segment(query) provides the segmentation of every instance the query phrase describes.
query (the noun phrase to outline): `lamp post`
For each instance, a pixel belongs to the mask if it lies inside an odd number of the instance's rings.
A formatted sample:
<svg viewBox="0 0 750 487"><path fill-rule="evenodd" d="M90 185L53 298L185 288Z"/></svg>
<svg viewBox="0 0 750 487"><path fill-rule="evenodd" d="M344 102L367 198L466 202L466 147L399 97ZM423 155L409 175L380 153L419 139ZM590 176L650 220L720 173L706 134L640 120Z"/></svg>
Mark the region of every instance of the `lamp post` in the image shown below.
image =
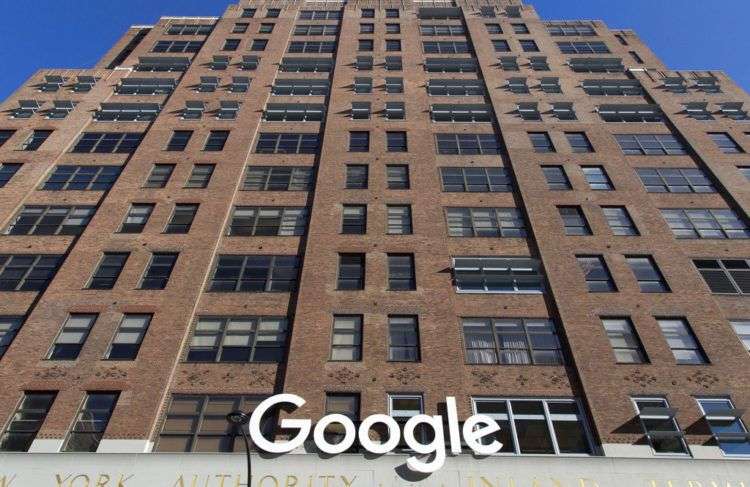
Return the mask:
<svg viewBox="0 0 750 487"><path fill-rule="evenodd" d="M246 486L251 487L251 459L250 444L247 433L245 430L245 425L249 424L250 417L248 414L240 410L235 410L227 414L226 418L229 423L240 430L245 444L247 467L247 478L248 482Z"/></svg>

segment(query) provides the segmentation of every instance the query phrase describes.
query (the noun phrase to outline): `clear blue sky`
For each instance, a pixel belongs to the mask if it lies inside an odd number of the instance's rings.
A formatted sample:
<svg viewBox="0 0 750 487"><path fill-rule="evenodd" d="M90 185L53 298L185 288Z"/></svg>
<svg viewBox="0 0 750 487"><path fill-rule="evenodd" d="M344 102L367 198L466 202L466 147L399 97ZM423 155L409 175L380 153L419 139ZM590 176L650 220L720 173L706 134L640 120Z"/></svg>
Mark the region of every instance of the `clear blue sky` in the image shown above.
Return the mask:
<svg viewBox="0 0 750 487"><path fill-rule="evenodd" d="M37 69L90 67L121 35L130 24L152 24L159 16L196 15L220 15L231 0L35 0L31 10L28 2L16 0L1 0L0 24L0 101L4 99ZM544 19L602 19L611 27L634 29L670 67L676 69L723 69L746 89L750 91L750 36L746 24L750 16L750 0L530 0Z"/></svg>

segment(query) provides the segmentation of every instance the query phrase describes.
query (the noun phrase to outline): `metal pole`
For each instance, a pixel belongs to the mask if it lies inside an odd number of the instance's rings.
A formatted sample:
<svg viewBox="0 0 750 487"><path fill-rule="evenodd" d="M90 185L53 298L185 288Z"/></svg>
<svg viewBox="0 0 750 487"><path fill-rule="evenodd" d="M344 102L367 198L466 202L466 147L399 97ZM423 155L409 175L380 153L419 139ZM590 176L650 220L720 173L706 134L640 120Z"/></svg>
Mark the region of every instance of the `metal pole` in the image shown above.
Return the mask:
<svg viewBox="0 0 750 487"><path fill-rule="evenodd" d="M247 486L251 487L251 456L250 445L247 433L245 431L244 425L239 425L240 430L244 441L246 453L247 471Z"/></svg>

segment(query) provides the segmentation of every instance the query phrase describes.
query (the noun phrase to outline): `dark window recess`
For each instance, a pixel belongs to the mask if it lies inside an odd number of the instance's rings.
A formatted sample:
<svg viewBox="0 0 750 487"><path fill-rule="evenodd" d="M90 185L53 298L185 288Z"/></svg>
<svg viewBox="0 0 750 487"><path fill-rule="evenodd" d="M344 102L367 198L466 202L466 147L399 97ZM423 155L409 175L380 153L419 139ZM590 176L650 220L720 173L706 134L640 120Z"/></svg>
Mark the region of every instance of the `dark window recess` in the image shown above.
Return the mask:
<svg viewBox="0 0 750 487"><path fill-rule="evenodd" d="M199 207L199 204L176 204L172 215L169 222L165 228L163 233L172 234L184 234L189 232Z"/></svg>
<svg viewBox="0 0 750 487"><path fill-rule="evenodd" d="M177 130L173 132L172 136L167 145L166 150L169 151L184 151L189 141L193 134L193 131Z"/></svg>
<svg viewBox="0 0 750 487"><path fill-rule="evenodd" d="M140 282L139 289L148 290L157 290L164 289L168 282L174 266L178 257L178 253L154 253Z"/></svg>
<svg viewBox="0 0 750 487"><path fill-rule="evenodd" d="M151 203L133 203L130 207L124 221L119 230L119 233L140 233L142 232L150 217L155 205Z"/></svg>
<svg viewBox="0 0 750 487"><path fill-rule="evenodd" d="M0 451L9 452L27 452L42 426L56 397L56 392L26 392L7 425L0 441Z"/></svg>
<svg viewBox="0 0 750 487"><path fill-rule="evenodd" d="M133 133L85 132L80 138L72 150L73 153L133 153L139 145L143 135L142 133Z"/></svg>
<svg viewBox="0 0 750 487"><path fill-rule="evenodd" d="M365 283L365 254L339 254L339 259L337 285L337 290L360 290L364 289Z"/></svg>
<svg viewBox="0 0 750 487"><path fill-rule="evenodd" d="M94 215L95 207L91 206L24 206L20 212L15 218L6 231L7 235L80 235Z"/></svg>
<svg viewBox="0 0 750 487"><path fill-rule="evenodd" d="M150 173L144 185L144 188L164 188L168 182L175 167L175 164L154 164Z"/></svg>
<svg viewBox="0 0 750 487"><path fill-rule="evenodd" d="M750 260L744 259L695 259L692 261L713 294L728 294L743 295L750 294Z"/></svg>
<svg viewBox="0 0 750 487"><path fill-rule="evenodd" d="M388 254L388 280L389 290L396 291L416 290L416 282L414 258L414 254Z"/></svg>
<svg viewBox="0 0 750 487"><path fill-rule="evenodd" d="M221 316L213 317L203 316L198 318L195 328L191 337L187 358L187 362L238 362L279 363L283 361L286 353L287 332L288 324L286 317L265 316L261 317L245 316Z"/></svg>
<svg viewBox="0 0 750 487"><path fill-rule="evenodd" d="M98 314L70 314L64 323L47 357L50 360L76 360L92 328L98 317Z"/></svg>
<svg viewBox="0 0 750 487"><path fill-rule="evenodd" d="M44 289L54 276L63 259L63 255L45 254L0 254L0 291L39 291Z"/></svg>
<svg viewBox="0 0 750 487"><path fill-rule="evenodd" d="M42 190L55 191L67 190L78 191L84 190L97 191L102 191L110 189L119 176L122 168L119 166L84 166L60 165L55 167L54 171L42 185Z"/></svg>
<svg viewBox="0 0 750 487"><path fill-rule="evenodd" d="M218 130L214 131L210 131L209 135L206 140L203 150L206 151L221 151L223 150L230 133L229 131Z"/></svg>
<svg viewBox="0 0 750 487"><path fill-rule="evenodd" d="M76 419L62 449L65 452L95 452L98 448L116 404L119 396L119 392L89 392L76 416Z"/></svg>
<svg viewBox="0 0 750 487"><path fill-rule="evenodd" d="M105 252L89 282L87 289L112 289L122 271L129 256L129 253L117 253Z"/></svg>
<svg viewBox="0 0 750 487"><path fill-rule="evenodd" d="M135 360L151 321L153 315L147 314L125 314L112 341L105 357L110 360Z"/></svg>

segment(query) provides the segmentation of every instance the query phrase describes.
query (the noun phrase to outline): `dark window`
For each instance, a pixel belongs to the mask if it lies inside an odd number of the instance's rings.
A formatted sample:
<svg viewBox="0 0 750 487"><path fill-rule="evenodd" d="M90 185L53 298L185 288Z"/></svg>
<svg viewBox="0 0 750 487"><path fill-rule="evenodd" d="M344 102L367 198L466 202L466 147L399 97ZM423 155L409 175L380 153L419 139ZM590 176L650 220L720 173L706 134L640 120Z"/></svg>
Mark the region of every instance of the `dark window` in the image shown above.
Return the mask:
<svg viewBox="0 0 750 487"><path fill-rule="evenodd" d="M199 207L199 204L176 204L170 220L164 229L164 233L171 234L183 234L188 233L192 225L194 219Z"/></svg>
<svg viewBox="0 0 750 487"><path fill-rule="evenodd" d="M520 39L519 42L524 52L537 52L540 50L539 49L535 41L530 39Z"/></svg>
<svg viewBox="0 0 750 487"><path fill-rule="evenodd" d="M359 39L358 42L358 50L361 51L373 51L374 47L374 41L371 39Z"/></svg>
<svg viewBox="0 0 750 487"><path fill-rule="evenodd" d="M93 216L96 208L92 206L24 206L7 229L5 234L12 235L77 235L81 234Z"/></svg>
<svg viewBox="0 0 750 487"><path fill-rule="evenodd" d="M626 260L638 282L641 292L648 293L659 293L670 292L670 289L654 260L651 256L626 256Z"/></svg>
<svg viewBox="0 0 750 487"><path fill-rule="evenodd" d="M35 439L45 420L51 408L56 396L56 392L38 392L25 392L23 398L8 423L0 441L0 451L11 452L27 452Z"/></svg>
<svg viewBox="0 0 750 487"><path fill-rule="evenodd" d="M305 234L308 216L307 207L261 207L235 206L232 214L228 234L232 236L298 236Z"/></svg>
<svg viewBox="0 0 750 487"><path fill-rule="evenodd" d="M199 51L203 45L203 41L157 41L152 50L152 52L159 53L169 52L170 53L194 53Z"/></svg>
<svg viewBox="0 0 750 487"><path fill-rule="evenodd" d="M542 170L546 181L550 190L558 190L562 191L571 190L572 187L563 167L564 166L542 166Z"/></svg>
<svg viewBox="0 0 750 487"><path fill-rule="evenodd" d="M337 290L360 290L364 289L365 281L365 254L339 254L337 286Z"/></svg>
<svg viewBox="0 0 750 487"><path fill-rule="evenodd" d="M487 30L488 34L503 34L503 31L500 25L501 24L491 23L486 23L485 26Z"/></svg>
<svg viewBox="0 0 750 487"><path fill-rule="evenodd" d="M139 133L100 133L86 132L80 138L72 150L75 153L132 153L140 144L143 134Z"/></svg>
<svg viewBox="0 0 750 487"><path fill-rule="evenodd" d="M175 164L154 164L150 173L144 185L144 188L164 188L168 182L175 167Z"/></svg>
<svg viewBox="0 0 750 487"><path fill-rule="evenodd" d="M20 329L23 323L24 317L18 316L0 315L0 357L1 359L11 344L17 333Z"/></svg>
<svg viewBox="0 0 750 487"><path fill-rule="evenodd" d="M407 136L406 132L401 132L390 131L386 132L387 140L387 152L408 152L407 140Z"/></svg>
<svg viewBox="0 0 750 487"><path fill-rule="evenodd" d="M319 135L315 133L260 133L256 147L256 153L279 154L317 154L319 146Z"/></svg>
<svg viewBox="0 0 750 487"><path fill-rule="evenodd" d="M366 234L367 218L367 205L356 205L346 204L342 206L342 223L341 234Z"/></svg>
<svg viewBox="0 0 750 487"><path fill-rule="evenodd" d="M440 167L443 190L447 192L508 192L512 191L513 183L510 175L506 169L502 167Z"/></svg>
<svg viewBox="0 0 750 487"><path fill-rule="evenodd" d="M47 139L51 135L53 131L51 130L33 130L33 131L22 145L21 149L25 151L36 151ZM140 133L136 135L140 137ZM74 148L73 152L77 152Z"/></svg>
<svg viewBox="0 0 750 487"><path fill-rule="evenodd" d="M243 8L241 13L241 17L244 18L250 18L254 17L257 9L253 8Z"/></svg>
<svg viewBox="0 0 750 487"><path fill-rule="evenodd" d="M361 10L361 17L364 18L374 18L375 14L374 9L367 8Z"/></svg>
<svg viewBox="0 0 750 487"><path fill-rule="evenodd" d="M247 166L245 181L243 183L242 190L257 191L306 191L312 188L314 171L312 167L296 166Z"/></svg>
<svg viewBox="0 0 750 487"><path fill-rule="evenodd" d="M566 132L565 135L571 147L573 153L589 153L594 152L593 146L591 144L588 138L584 132Z"/></svg>
<svg viewBox="0 0 750 487"><path fill-rule="evenodd" d="M649 362L639 337L633 326L632 321L628 318L602 318L601 320L607 336L614 353L617 363L639 364Z"/></svg>
<svg viewBox="0 0 750 487"><path fill-rule="evenodd" d="M336 49L336 43L333 41L293 41L289 44L288 53L333 53Z"/></svg>
<svg viewBox="0 0 750 487"><path fill-rule="evenodd" d="M209 291L214 292L290 292L296 289L300 265L299 258L295 255L219 255L213 276L209 285Z"/></svg>
<svg viewBox="0 0 750 487"><path fill-rule="evenodd" d="M747 456L750 452L750 439L746 425L741 419L741 415L729 398L702 398L696 399L705 415L704 419L708 424L714 439L725 455L732 456ZM727 412L734 413L727 416Z"/></svg>
<svg viewBox="0 0 750 487"><path fill-rule="evenodd" d="M581 166L584 177L592 190L603 190L610 191L614 189L614 188L605 170L602 166Z"/></svg>
<svg viewBox="0 0 750 487"><path fill-rule="evenodd" d="M215 168L215 164L195 164L188 179L185 184L185 188L205 188L209 183Z"/></svg>
<svg viewBox="0 0 750 487"><path fill-rule="evenodd" d="M219 316L217 317L199 317L192 335L187 358L187 362L232 362L279 363L285 358L288 322L286 318L270 316L259 317L245 316Z"/></svg>
<svg viewBox="0 0 750 487"><path fill-rule="evenodd" d="M621 206L608 206L606 207L602 207L603 214L608 224L614 235L621 236L638 236L639 232L631 218L626 208Z"/></svg>
<svg viewBox="0 0 750 487"><path fill-rule="evenodd" d="M386 165L386 170L387 188L393 190L410 189L410 184L409 169L408 165Z"/></svg>
<svg viewBox="0 0 750 487"><path fill-rule="evenodd" d="M222 48L222 50L227 51L235 51L239 47L241 40L239 39L226 39Z"/></svg>
<svg viewBox="0 0 750 487"><path fill-rule="evenodd" d="M326 106L322 104L282 104L268 103L264 111L264 121L322 121L325 113Z"/></svg>
<svg viewBox="0 0 750 487"><path fill-rule="evenodd" d="M229 131L217 130L211 130L206 140L203 150L206 151L221 151L223 150L230 133Z"/></svg>
<svg viewBox="0 0 750 487"><path fill-rule="evenodd" d="M0 188L4 187L12 178L19 169L21 168L22 164L16 163L0 163Z"/></svg>
<svg viewBox="0 0 750 487"><path fill-rule="evenodd" d="M548 133L546 132L529 132L528 135L533 146L534 152L542 153L546 153L557 152Z"/></svg>
<svg viewBox="0 0 750 487"><path fill-rule="evenodd" d="M458 293L493 293L534 294L543 292L544 287L539 260L523 257L453 257L453 278Z"/></svg>
<svg viewBox="0 0 750 487"><path fill-rule="evenodd" d="M0 129L0 147L1 147L12 137L15 132L15 130L2 129L1 131Z"/></svg>
<svg viewBox="0 0 750 487"><path fill-rule="evenodd" d="M70 314L64 323L47 357L49 360L73 360L77 359L84 344L98 316L97 314Z"/></svg>
<svg viewBox="0 0 750 487"><path fill-rule="evenodd" d="M429 96L483 96L485 93L484 83L480 80L462 79L430 79L427 84L427 88Z"/></svg>
<svg viewBox="0 0 750 487"><path fill-rule="evenodd" d="M174 131L170 140L167 145L166 150L169 151L184 151L189 141L193 134L193 131L177 130Z"/></svg>
<svg viewBox="0 0 750 487"><path fill-rule="evenodd" d="M704 171L698 168L637 168L636 171L643 184L648 192L665 193L715 193L716 189L710 179Z"/></svg>
<svg viewBox="0 0 750 487"><path fill-rule="evenodd" d="M660 209L662 215L672 231L676 238L693 239L745 239L750 237L750 230L742 217L738 216L736 212L730 209L693 208L688 209L676 208L674 209Z"/></svg>
<svg viewBox="0 0 750 487"><path fill-rule="evenodd" d="M105 252L90 280L87 287L89 289L112 289L122 271L129 256L129 253L121 253Z"/></svg>
<svg viewBox="0 0 750 487"><path fill-rule="evenodd" d="M106 354L106 358L112 360L135 360L139 351L141 344L148 329L152 318L152 314L125 314L120 323L118 329Z"/></svg>
<svg viewBox="0 0 750 487"><path fill-rule="evenodd" d="M713 294L750 294L750 261L743 259L695 259L693 262Z"/></svg>
<svg viewBox="0 0 750 487"><path fill-rule="evenodd" d="M449 237L526 237L524 219L519 210L515 208L465 208L451 207L446 209L446 217Z"/></svg>
<svg viewBox="0 0 750 487"><path fill-rule="evenodd" d="M304 20L337 20L342 18L342 12L339 10L302 10L299 14L299 19Z"/></svg>
<svg viewBox="0 0 750 487"><path fill-rule="evenodd" d="M466 41L423 41L423 49L425 54L466 54L472 52L472 47L470 43Z"/></svg>
<svg viewBox="0 0 750 487"><path fill-rule="evenodd" d="M399 9L391 8L386 8L385 11L385 17L388 18L399 18Z"/></svg>
<svg viewBox="0 0 750 487"><path fill-rule="evenodd" d="M272 94L279 96L301 95L312 96L325 96L329 94L330 88L330 82L327 80L305 79L276 79L272 89Z"/></svg>
<svg viewBox="0 0 750 487"><path fill-rule="evenodd" d="M45 288L56 272L63 259L63 255L43 254L39 255L31 254L0 254L0 291L39 291Z"/></svg>
<svg viewBox="0 0 750 487"><path fill-rule="evenodd" d="M250 25L247 23L235 23L233 29L232 28L232 33L245 33Z"/></svg>
<svg viewBox="0 0 750 487"><path fill-rule="evenodd" d="M495 134L435 134L438 154L457 155L472 155L495 154L501 154L503 149L499 140Z"/></svg>
<svg viewBox="0 0 750 487"><path fill-rule="evenodd" d="M413 254L387 254L388 264L388 280L389 290L396 291L416 290L415 262Z"/></svg>
<svg viewBox="0 0 750 487"><path fill-rule="evenodd" d="M349 131L349 152L368 152L370 143L370 136L369 132L365 131Z"/></svg>
<svg viewBox="0 0 750 487"><path fill-rule="evenodd" d="M403 235L412 234L413 231L412 224L411 205L387 205L387 234L396 234Z"/></svg>
<svg viewBox="0 0 750 487"><path fill-rule="evenodd" d="M744 153L744 151L728 133L710 133L708 134L722 153L731 154Z"/></svg>
<svg viewBox="0 0 750 487"><path fill-rule="evenodd" d="M385 43L386 51L401 51L401 41L397 39L386 39Z"/></svg>
<svg viewBox="0 0 750 487"><path fill-rule="evenodd" d="M547 30L551 36L595 36L596 32L591 25L580 23L582 24L571 24L565 23L563 24L557 24L547 25Z"/></svg>
<svg viewBox="0 0 750 487"><path fill-rule="evenodd" d="M368 94L372 92L372 77L356 77L353 88L355 93L360 94Z"/></svg>
<svg viewBox="0 0 750 487"><path fill-rule="evenodd" d="M687 148L677 137L671 134L631 134L627 135L614 135L624 155L687 155Z"/></svg>
<svg viewBox="0 0 750 487"><path fill-rule="evenodd" d="M250 47L250 51L264 51L268 43L268 39L254 39Z"/></svg>
<svg viewBox="0 0 750 487"><path fill-rule="evenodd" d="M61 165L55 167L54 171L45 182L42 186L42 190L58 191L61 190L86 190L99 191L108 190L115 182L121 171L121 166L77 166Z"/></svg>
<svg viewBox="0 0 750 487"><path fill-rule="evenodd" d="M142 278L139 289L148 290L156 290L165 289L169 280L171 274L178 257L178 253L153 253L145 273Z"/></svg>
<svg viewBox="0 0 750 487"><path fill-rule="evenodd" d="M120 394L116 392L107 393L103 392L88 392L84 401L76 416L76 420L70 431L62 451L67 452L95 452L103 436Z"/></svg>
<svg viewBox="0 0 750 487"><path fill-rule="evenodd" d="M362 315L334 315L330 361L360 361L362 358L362 334L363 319Z"/></svg>
<svg viewBox="0 0 750 487"><path fill-rule="evenodd" d="M586 54L607 53L611 52L605 43L600 41L576 41L572 42L557 42L557 46L563 54Z"/></svg>
<svg viewBox="0 0 750 487"><path fill-rule="evenodd" d="M366 189L368 186L368 165L360 164L346 164L346 174L345 189Z"/></svg>
<svg viewBox="0 0 750 487"><path fill-rule="evenodd" d="M266 18L278 18L280 14L281 9L277 8L268 8L266 12Z"/></svg>
<svg viewBox="0 0 750 487"><path fill-rule="evenodd" d="M527 319L515 318L507 319L485 318L463 318L462 323L467 363L474 364L531 365L562 365L564 361L564 355L556 331L554 323L547 319Z"/></svg>
<svg viewBox="0 0 750 487"><path fill-rule="evenodd" d="M494 39L492 40L491 40L493 47L496 52L509 52L511 51L510 46L507 40L501 39Z"/></svg>
<svg viewBox="0 0 750 487"><path fill-rule="evenodd" d="M582 236L591 235L591 231L586 219L581 208L577 206L559 206L558 210L564 226L565 235L578 236Z"/></svg>
<svg viewBox="0 0 750 487"><path fill-rule="evenodd" d="M363 34L370 34L374 33L374 24L372 23L360 23L360 33Z"/></svg>
<svg viewBox="0 0 750 487"><path fill-rule="evenodd" d="M661 398L632 398L639 416L639 421L653 451L658 454L687 455L689 451L684 439L684 435L676 421L667 401Z"/></svg>
<svg viewBox="0 0 750 487"><path fill-rule="evenodd" d="M389 315L388 319L389 329L389 339L388 360L396 362L416 362L420 361L420 347L418 318L414 315Z"/></svg>
<svg viewBox="0 0 750 487"><path fill-rule="evenodd" d="M511 25L513 30L515 34L529 34L529 32L528 28L526 24L520 23L514 23L512 24Z"/></svg>
<svg viewBox="0 0 750 487"><path fill-rule="evenodd" d="M603 256L576 256L579 265L584 274L586 284L589 292L616 292L617 288L613 280Z"/></svg>
<svg viewBox="0 0 750 487"><path fill-rule="evenodd" d="M690 364L692 365L709 363L695 336L687 320L683 318L658 318L657 321L664 337L668 345L672 352L677 364Z"/></svg>
<svg viewBox="0 0 750 487"><path fill-rule="evenodd" d="M148 221L151 215L155 205L151 203L132 203L124 221L119 230L119 233L141 233Z"/></svg>
<svg viewBox="0 0 750 487"><path fill-rule="evenodd" d="M401 32L400 24L394 23L386 23L386 33L389 34L400 34Z"/></svg>

